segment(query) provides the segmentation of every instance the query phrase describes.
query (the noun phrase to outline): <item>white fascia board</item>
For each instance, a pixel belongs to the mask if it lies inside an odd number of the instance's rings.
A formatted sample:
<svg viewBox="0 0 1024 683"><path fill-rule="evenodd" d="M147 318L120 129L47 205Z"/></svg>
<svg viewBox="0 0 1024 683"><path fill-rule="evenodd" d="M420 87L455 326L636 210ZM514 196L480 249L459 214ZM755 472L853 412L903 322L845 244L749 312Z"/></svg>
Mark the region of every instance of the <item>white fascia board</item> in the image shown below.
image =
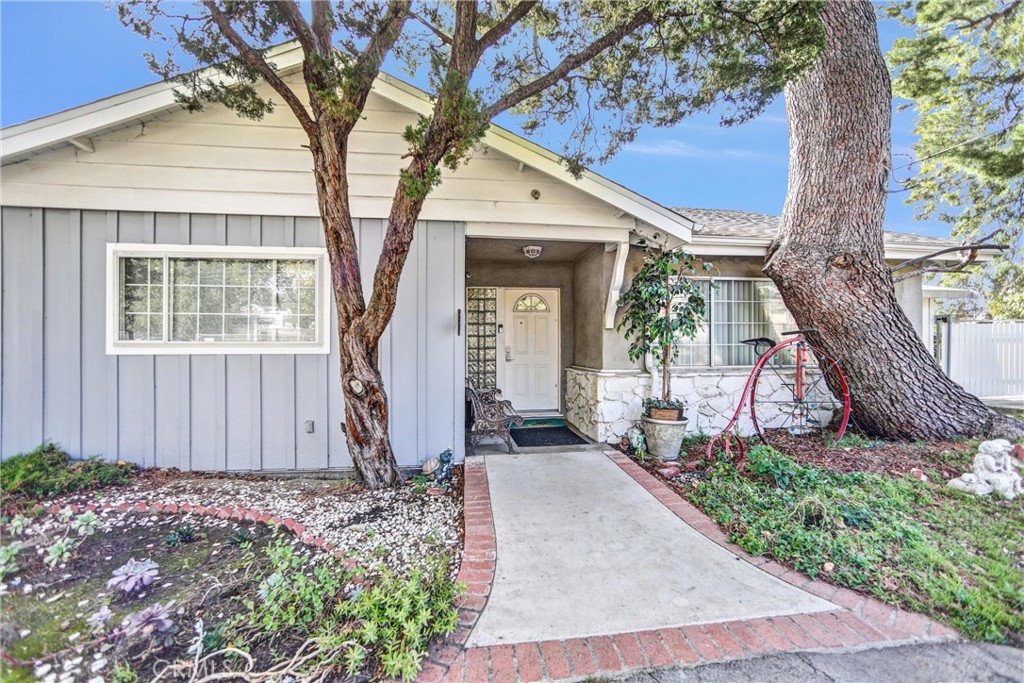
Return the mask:
<svg viewBox="0 0 1024 683"><path fill-rule="evenodd" d="M492 239L514 239L606 243L618 244L629 239L629 230L625 228L593 227L582 226L478 222L466 222L465 227L465 237Z"/></svg>
<svg viewBox="0 0 1024 683"><path fill-rule="evenodd" d="M922 288L922 295L926 298L953 299L958 299L978 297L982 296L980 292L972 289L939 286L925 285Z"/></svg>
<svg viewBox="0 0 1024 683"><path fill-rule="evenodd" d="M600 175L587 171L578 179L572 177L562 164L558 155L512 132L492 124L488 129L483 141L488 146L529 167L575 187L588 194L636 218L664 231L686 242L691 242L694 222ZM394 103L425 116L431 113L433 106L433 97L411 85L389 75L381 74L374 83L374 92Z"/></svg>
<svg viewBox="0 0 1024 683"><path fill-rule="evenodd" d="M772 240L763 238L694 235L693 242L686 248L693 253L703 255L751 255L764 256ZM936 248L895 244L886 244L885 249L885 258L891 260L907 260L924 256L938 250ZM937 261L955 261L959 260L955 252L930 259ZM979 254L977 261L991 260L991 255Z"/></svg>
<svg viewBox="0 0 1024 683"><path fill-rule="evenodd" d="M73 138L88 137L125 121L149 116L179 107L174 98L175 83L162 81L23 123L0 129L0 160L20 155L68 141ZM301 63L302 51L290 43L267 51L267 59L273 62L279 72L286 72ZM215 67L209 67L206 71L216 73Z"/></svg>

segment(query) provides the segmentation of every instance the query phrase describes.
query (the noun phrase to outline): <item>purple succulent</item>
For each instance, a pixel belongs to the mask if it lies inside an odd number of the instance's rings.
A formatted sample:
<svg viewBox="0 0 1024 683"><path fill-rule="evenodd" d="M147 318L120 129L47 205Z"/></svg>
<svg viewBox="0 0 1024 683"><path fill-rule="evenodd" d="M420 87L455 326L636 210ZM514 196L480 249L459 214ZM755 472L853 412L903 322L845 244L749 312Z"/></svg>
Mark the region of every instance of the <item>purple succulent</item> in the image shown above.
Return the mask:
<svg viewBox="0 0 1024 683"><path fill-rule="evenodd" d="M147 559L138 562L133 558L114 571L112 577L107 583L107 587L117 589L127 594L132 594L152 584L159 574L157 563Z"/></svg>
<svg viewBox="0 0 1024 683"><path fill-rule="evenodd" d="M102 631L113 615L108 606L104 605L89 617L88 616L87 622L94 631Z"/></svg>
<svg viewBox="0 0 1024 683"><path fill-rule="evenodd" d="M174 623L171 617L171 609L173 605L173 600L166 605L156 603L128 616L125 623L124 634L128 636L139 634L148 636L166 633L173 629Z"/></svg>

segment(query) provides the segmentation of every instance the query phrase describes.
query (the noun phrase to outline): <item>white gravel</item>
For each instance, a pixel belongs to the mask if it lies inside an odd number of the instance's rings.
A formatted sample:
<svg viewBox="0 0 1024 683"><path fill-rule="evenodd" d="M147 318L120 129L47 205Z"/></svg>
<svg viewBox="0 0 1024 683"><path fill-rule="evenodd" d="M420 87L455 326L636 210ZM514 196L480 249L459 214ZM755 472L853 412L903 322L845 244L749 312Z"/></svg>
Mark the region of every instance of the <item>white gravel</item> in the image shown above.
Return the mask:
<svg viewBox="0 0 1024 683"><path fill-rule="evenodd" d="M57 505L135 502L244 508L284 518L293 518L315 536L322 537L361 566L373 572L385 566L403 575L417 567L425 567L428 556L443 554L450 555L453 575L457 571L462 549L460 535L462 512L461 488L454 484L444 494L417 493L412 486L376 491L368 491L334 480L265 478L252 476L174 474L157 477L144 476L131 485L97 493L71 496L54 501Z"/></svg>

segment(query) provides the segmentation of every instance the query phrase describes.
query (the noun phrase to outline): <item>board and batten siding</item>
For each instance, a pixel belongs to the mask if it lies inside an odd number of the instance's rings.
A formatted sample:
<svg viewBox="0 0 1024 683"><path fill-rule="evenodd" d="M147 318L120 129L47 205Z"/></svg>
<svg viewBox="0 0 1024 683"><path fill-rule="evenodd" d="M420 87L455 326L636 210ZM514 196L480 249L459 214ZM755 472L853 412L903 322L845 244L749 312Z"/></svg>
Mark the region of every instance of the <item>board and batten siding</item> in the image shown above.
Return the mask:
<svg viewBox="0 0 1024 683"><path fill-rule="evenodd" d="M173 111L90 137L94 152L83 152L67 144L3 167L5 205L87 209L302 216L319 217L308 139L287 107L279 106L261 121L245 119L220 105L211 105L200 112ZM423 220L474 222L510 222L539 225L633 228L634 220L573 186L524 165L482 143L456 172L444 169L442 183L432 191L419 216ZM417 115L373 93L348 143L349 196L354 217L387 218L401 170L407 165L408 144L401 135L406 126L417 123Z"/></svg>
<svg viewBox="0 0 1024 683"><path fill-rule="evenodd" d="M323 246L323 233L317 218L26 208L4 206L0 220L0 454L6 458L52 439L74 456L98 455L149 466L211 471L310 470L352 467L341 426L344 416L334 309L326 331L331 340L331 354L169 355L107 355L105 347L106 298L106 245L111 242L255 246ZM459 460L464 454L463 344L456 331L458 310L463 306L464 228L460 222L424 222L419 225L401 281L395 315L380 344L380 364L389 395L392 442L400 465L413 466L451 446ZM365 218L356 224L367 294L382 242L383 221ZM303 429L307 420L315 423L312 434Z"/></svg>

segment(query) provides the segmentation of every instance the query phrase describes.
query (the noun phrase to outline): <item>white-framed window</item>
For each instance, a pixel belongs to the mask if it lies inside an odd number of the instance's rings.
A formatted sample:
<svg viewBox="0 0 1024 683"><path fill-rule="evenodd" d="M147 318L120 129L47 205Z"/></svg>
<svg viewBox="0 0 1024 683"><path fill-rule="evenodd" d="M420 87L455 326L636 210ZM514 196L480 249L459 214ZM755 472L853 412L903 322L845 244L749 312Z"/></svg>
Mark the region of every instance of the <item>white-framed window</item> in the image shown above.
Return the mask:
<svg viewBox="0 0 1024 683"><path fill-rule="evenodd" d="M107 250L107 354L325 354L330 352L329 275L326 252L323 248L132 244L110 243Z"/></svg>
<svg viewBox="0 0 1024 683"><path fill-rule="evenodd" d="M676 345L680 352L675 362L677 367L708 367L751 366L758 360L753 347L742 343L742 340L761 337L771 338L777 342L783 339L781 332L796 329L796 324L783 302L781 295L771 280L752 278L713 278L703 281L704 294L708 302L708 321L693 340L678 340Z"/></svg>

